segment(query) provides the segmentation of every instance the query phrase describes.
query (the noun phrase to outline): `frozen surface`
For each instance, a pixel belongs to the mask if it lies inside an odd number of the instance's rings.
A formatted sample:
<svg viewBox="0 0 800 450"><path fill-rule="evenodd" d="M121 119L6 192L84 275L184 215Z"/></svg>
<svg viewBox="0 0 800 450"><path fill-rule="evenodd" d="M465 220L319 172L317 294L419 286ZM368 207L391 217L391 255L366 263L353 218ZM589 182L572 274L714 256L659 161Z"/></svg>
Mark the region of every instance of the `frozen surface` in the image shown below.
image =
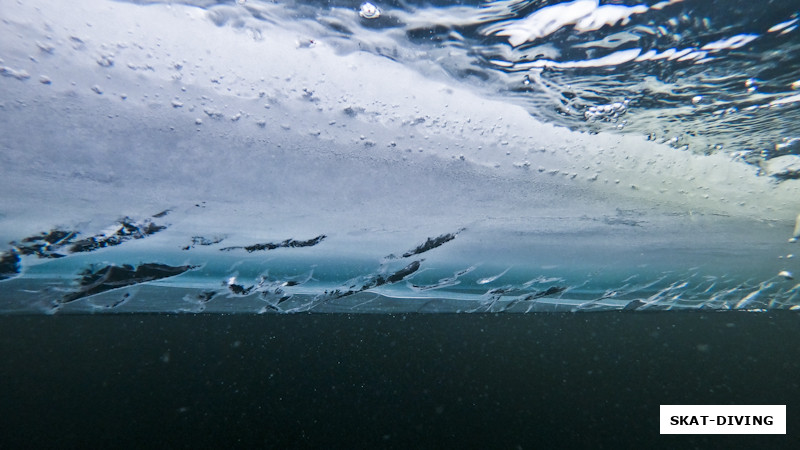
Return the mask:
<svg viewBox="0 0 800 450"><path fill-rule="evenodd" d="M99 0L60 2L0 0L0 243L0 309L3 313L216 311L221 312L451 312L701 308L734 309L796 308L800 303L797 248L800 183L792 174L794 159L772 173L725 152L693 152L634 133L586 132L540 121L517 103L434 68L418 54L412 64L403 55L417 48L399 46L397 59L373 49L355 50L319 31L319 19L281 20L281 4L253 2L214 4L140 4ZM357 5L317 10L369 28L371 20L389 20L385 9L377 19L360 18ZM556 31L537 27L522 35L523 21L506 33L514 47ZM592 20L621 21L639 10L612 17L596 9ZM577 14L567 23L594 26ZM587 8L596 2L577 2L568 8Z"/></svg>

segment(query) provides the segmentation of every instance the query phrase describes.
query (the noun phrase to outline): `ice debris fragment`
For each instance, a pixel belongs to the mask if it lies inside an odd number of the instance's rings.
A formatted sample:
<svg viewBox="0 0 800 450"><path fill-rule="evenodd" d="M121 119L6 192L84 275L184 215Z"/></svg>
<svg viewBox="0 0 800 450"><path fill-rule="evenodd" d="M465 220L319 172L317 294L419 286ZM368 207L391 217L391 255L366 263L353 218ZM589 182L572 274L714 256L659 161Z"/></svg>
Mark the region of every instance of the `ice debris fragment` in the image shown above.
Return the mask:
<svg viewBox="0 0 800 450"><path fill-rule="evenodd" d="M219 250L223 251L229 251L243 249L250 253L255 251L272 250L279 248L289 248L310 247L318 244L326 238L326 235L320 235L316 237L305 241L300 241L292 239L288 239L277 243L261 243L248 246L240 246L226 247Z"/></svg>
<svg viewBox="0 0 800 450"><path fill-rule="evenodd" d="M465 229L461 229L454 233L450 233L441 235L435 238L428 238L425 243L421 244L415 248L406 252L402 254L402 257L405 258L423 253L436 248L454 239L458 234Z"/></svg>
<svg viewBox="0 0 800 450"><path fill-rule="evenodd" d="M118 225L110 232L96 235L76 242L71 246L69 250L74 253L83 252L90 252L102 248L119 245L129 240L138 240L154 234L167 228L166 226L157 225L148 219L141 223L137 223L126 217L118 222Z"/></svg>
<svg viewBox="0 0 800 450"><path fill-rule="evenodd" d="M104 292L124 287L175 276L197 267L188 265L182 266L172 266L156 263L145 263L135 267L127 264L119 266L112 264L95 270L91 267L80 273L79 289L66 295L62 298L61 303L67 303Z"/></svg>

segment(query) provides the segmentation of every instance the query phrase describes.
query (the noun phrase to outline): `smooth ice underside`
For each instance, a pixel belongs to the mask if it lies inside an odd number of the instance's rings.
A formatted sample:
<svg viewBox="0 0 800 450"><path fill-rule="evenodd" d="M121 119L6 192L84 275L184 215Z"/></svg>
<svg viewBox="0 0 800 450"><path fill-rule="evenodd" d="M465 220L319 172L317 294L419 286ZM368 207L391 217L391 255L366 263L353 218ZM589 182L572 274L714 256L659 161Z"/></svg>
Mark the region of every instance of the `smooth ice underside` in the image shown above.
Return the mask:
<svg viewBox="0 0 800 450"><path fill-rule="evenodd" d="M422 55L408 63L413 47L397 47L398 57L387 58L387 41L362 51L325 35L311 16L280 22L281 5L249 1L216 5L144 4L90 0L71 2L0 2L0 190L0 313L107 312L518 312L627 309L782 309L800 306L800 286L795 279L800 187L792 161L770 172L769 160L758 166L724 152L693 152L634 133L586 132L542 122L513 101L421 64ZM329 9L328 15L350 26L373 26L353 5ZM528 36L508 27L515 48Z"/></svg>

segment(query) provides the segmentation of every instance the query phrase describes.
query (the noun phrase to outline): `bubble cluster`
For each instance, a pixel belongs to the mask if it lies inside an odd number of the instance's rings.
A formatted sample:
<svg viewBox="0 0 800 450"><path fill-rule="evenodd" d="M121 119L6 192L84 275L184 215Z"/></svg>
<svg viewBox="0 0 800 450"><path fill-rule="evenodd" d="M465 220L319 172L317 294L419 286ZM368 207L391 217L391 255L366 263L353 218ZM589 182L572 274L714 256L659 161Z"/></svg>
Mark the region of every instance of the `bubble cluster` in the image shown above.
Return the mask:
<svg viewBox="0 0 800 450"><path fill-rule="evenodd" d="M595 121L600 120L609 122L614 121L627 112L629 100L625 100L622 102L616 102L609 104L588 107L584 113L584 118L588 121Z"/></svg>

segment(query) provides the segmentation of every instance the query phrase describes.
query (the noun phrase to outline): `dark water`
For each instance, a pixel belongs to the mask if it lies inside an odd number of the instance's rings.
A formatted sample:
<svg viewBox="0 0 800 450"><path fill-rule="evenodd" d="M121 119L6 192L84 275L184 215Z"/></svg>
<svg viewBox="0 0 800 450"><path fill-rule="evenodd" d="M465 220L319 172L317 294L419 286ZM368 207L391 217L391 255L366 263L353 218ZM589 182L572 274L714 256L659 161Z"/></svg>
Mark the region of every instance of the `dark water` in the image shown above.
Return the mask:
<svg viewBox="0 0 800 450"><path fill-rule="evenodd" d="M789 448L798 443L800 392L797 314L790 313L618 313L500 315L176 315L0 316L0 448L221 448L615 448ZM786 404L787 436L659 436L659 404Z"/></svg>

